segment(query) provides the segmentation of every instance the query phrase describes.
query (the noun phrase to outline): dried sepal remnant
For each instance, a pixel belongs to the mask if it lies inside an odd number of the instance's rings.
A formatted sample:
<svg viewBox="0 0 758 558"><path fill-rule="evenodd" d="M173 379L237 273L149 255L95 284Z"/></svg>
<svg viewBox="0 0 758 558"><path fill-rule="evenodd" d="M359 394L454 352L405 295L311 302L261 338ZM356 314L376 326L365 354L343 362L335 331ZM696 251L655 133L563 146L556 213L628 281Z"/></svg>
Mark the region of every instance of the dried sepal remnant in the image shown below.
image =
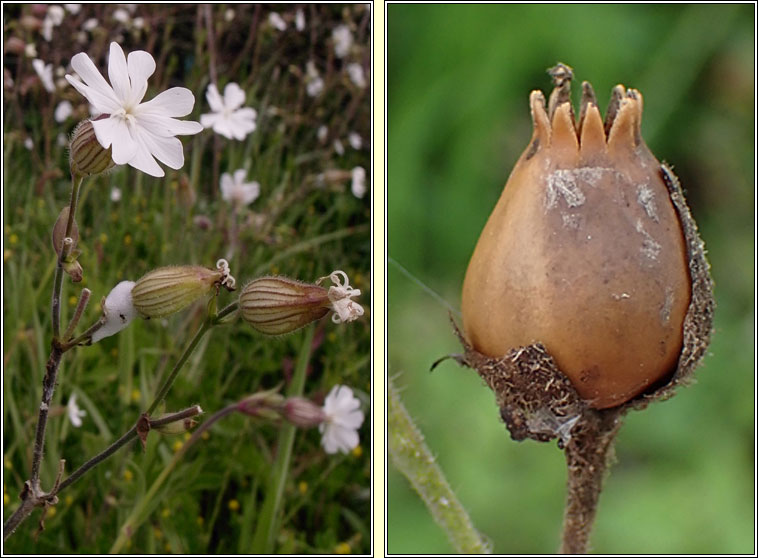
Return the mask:
<svg viewBox="0 0 758 558"><path fill-rule="evenodd" d="M571 440L572 430L588 407L542 345L538 344L513 349L501 358L492 358L477 352L466 340L453 321L454 329L464 347L465 353L455 359L461 364L475 369L495 394L501 417L514 440L519 441L529 438L545 442L557 438L561 447Z"/></svg>
<svg viewBox="0 0 758 558"><path fill-rule="evenodd" d="M700 242L695 229L683 223L684 198L669 185L668 172L646 147L640 132L643 101L640 92L616 85L604 121L591 86L585 82L577 121L569 101L572 70L564 65L555 68L555 88L546 107L544 94L534 90L529 98L534 131L480 237L466 273L462 299L465 338L474 351L492 358L501 358L514 349L542 344L585 402L594 409L614 408L660 387L676 372L686 341L685 319L694 299L693 246ZM707 274L707 262L697 266Z"/></svg>

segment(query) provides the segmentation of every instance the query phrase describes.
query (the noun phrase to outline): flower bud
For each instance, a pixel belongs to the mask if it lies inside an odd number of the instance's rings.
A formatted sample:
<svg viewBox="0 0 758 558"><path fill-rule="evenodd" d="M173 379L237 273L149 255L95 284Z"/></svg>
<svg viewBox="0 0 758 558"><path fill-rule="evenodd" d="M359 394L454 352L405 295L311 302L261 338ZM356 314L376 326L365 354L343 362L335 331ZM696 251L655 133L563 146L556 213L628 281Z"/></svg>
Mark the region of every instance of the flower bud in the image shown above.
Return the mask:
<svg viewBox="0 0 758 558"><path fill-rule="evenodd" d="M239 299L241 316L257 330L268 335L279 335L289 333L323 317L329 312L330 302L327 289L284 277L263 277L252 281L243 288Z"/></svg>
<svg viewBox="0 0 758 558"><path fill-rule="evenodd" d="M69 206L65 206L59 214L52 231L52 244L55 251L60 257L66 230L70 208ZM75 219L72 224L72 228L70 233L70 237L73 242L71 249L75 248L79 238L79 230Z"/></svg>
<svg viewBox="0 0 758 558"><path fill-rule="evenodd" d="M70 144L70 166L72 175L85 176L96 175L106 171L115 166L112 156L112 148L104 149L97 139L91 120L86 120L79 123L73 132Z"/></svg>
<svg viewBox="0 0 758 558"><path fill-rule="evenodd" d="M224 276L221 270L213 270L199 266L191 266L171 266L159 268L145 275L137 281L132 291L132 297L134 305L141 316L145 318L158 318L170 315L183 309L202 297L211 293L215 285L220 284Z"/></svg>
<svg viewBox="0 0 758 558"><path fill-rule="evenodd" d="M174 435L183 434L193 429L197 425L197 421L193 418L189 417L187 418L159 426L155 426L153 429L165 435ZM168 416L170 414L162 414L158 419Z"/></svg>
<svg viewBox="0 0 758 558"><path fill-rule="evenodd" d="M326 415L323 409L308 399L301 397L290 397L284 403L282 407L282 415L285 420L298 427L303 428L309 428L317 426L326 420Z"/></svg>

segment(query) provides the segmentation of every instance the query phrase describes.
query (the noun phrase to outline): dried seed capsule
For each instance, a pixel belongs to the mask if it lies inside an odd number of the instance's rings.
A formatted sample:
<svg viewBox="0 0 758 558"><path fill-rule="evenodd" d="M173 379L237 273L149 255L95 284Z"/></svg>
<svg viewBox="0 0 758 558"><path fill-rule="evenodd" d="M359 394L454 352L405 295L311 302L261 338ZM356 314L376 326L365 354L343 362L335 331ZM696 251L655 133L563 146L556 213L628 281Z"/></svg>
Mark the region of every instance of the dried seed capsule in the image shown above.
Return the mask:
<svg viewBox="0 0 758 558"><path fill-rule="evenodd" d="M115 163L112 158L112 147L104 149L97 139L91 120L86 120L79 123L72 134L70 145L70 167L72 175L85 176L97 175L114 167Z"/></svg>
<svg viewBox="0 0 758 558"><path fill-rule="evenodd" d="M569 98L571 70L563 66L547 108L542 93L536 90L529 96L534 128L532 140L518 161L480 237L466 274L461 298L466 340L480 354L498 358L517 348L542 343L582 398L595 409L620 405L669 378L676 370L683 344L683 324L692 299L689 248L699 242L686 240L680 219L686 210L675 205L679 191L668 184L668 169L660 164L641 139L642 96L635 90L616 86L604 124L590 85L585 82L579 121L575 124Z"/></svg>
<svg viewBox="0 0 758 558"><path fill-rule="evenodd" d="M132 291L132 297L133 303L140 315L145 318L157 318L170 315L183 309L202 297L211 293L216 285L220 284L224 277L223 273L220 269L214 270L192 265L162 267L148 273L137 281Z"/></svg>
<svg viewBox="0 0 758 558"><path fill-rule="evenodd" d="M316 320L323 318L329 311L331 302L326 288L283 277L263 277L252 281L243 288L239 299L241 316L257 330L268 335L280 335L294 331Z"/></svg>

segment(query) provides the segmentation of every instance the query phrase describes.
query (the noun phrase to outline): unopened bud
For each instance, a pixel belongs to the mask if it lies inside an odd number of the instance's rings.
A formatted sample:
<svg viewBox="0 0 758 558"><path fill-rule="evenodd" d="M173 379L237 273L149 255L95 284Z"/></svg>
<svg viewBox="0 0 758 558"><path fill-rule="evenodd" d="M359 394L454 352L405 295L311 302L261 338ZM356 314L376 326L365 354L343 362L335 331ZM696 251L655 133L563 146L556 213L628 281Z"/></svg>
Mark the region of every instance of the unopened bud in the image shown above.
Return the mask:
<svg viewBox="0 0 758 558"><path fill-rule="evenodd" d="M112 148L103 148L96 136L93 125L89 119L79 123L73 132L70 147L70 166L72 175L85 176L96 175L106 171L115 166L112 156Z"/></svg>
<svg viewBox="0 0 758 558"><path fill-rule="evenodd" d="M60 256L64 240L66 237L66 231L70 208L69 206L65 206L59 214L52 231L52 245L57 255ZM69 236L72 240L72 250L76 245L79 238L79 233L76 221L74 219Z"/></svg>
<svg viewBox="0 0 758 558"><path fill-rule="evenodd" d="M132 291L133 302L140 315L145 318L158 318L170 315L183 309L202 297L211 293L215 285L220 284L224 277L222 270L213 270L199 266L170 266L157 269L148 273L137 281Z"/></svg>
<svg viewBox="0 0 758 558"><path fill-rule="evenodd" d="M237 410L250 416L272 420L277 420L280 416L279 410L284 400L283 396L278 393L278 387L273 389L257 393L247 397L238 403Z"/></svg>
<svg viewBox="0 0 758 558"><path fill-rule="evenodd" d="M317 405L310 400L302 397L290 397L284 403L282 407L282 415L287 421L296 426L302 428L309 428L317 426L326 420L326 415L321 407Z"/></svg>
<svg viewBox="0 0 758 558"><path fill-rule="evenodd" d="M193 418L185 418L185 419L154 427L153 429L165 435L175 435L182 434L193 429L197 425L197 421ZM159 419L169 415L165 414L157 418Z"/></svg>
<svg viewBox="0 0 758 558"><path fill-rule="evenodd" d="M263 277L252 281L243 288L239 299L241 316L257 330L268 335L279 335L289 333L323 317L329 312L330 302L327 289L284 277Z"/></svg>

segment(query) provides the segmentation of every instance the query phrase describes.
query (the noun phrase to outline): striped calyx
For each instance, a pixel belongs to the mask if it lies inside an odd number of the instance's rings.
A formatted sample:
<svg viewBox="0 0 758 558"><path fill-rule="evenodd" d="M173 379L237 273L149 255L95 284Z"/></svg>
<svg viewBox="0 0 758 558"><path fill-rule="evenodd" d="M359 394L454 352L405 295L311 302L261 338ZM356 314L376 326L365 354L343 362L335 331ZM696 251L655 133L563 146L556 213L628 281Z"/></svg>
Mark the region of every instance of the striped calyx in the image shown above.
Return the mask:
<svg viewBox="0 0 758 558"><path fill-rule="evenodd" d="M224 274L219 270L213 270L199 266L187 265L162 267L148 273L137 281L132 291L133 304L141 316L145 318L157 318L170 315L183 309L202 297L211 293L215 285L219 284Z"/></svg>
<svg viewBox="0 0 758 558"><path fill-rule="evenodd" d="M112 148L104 149L98 141L91 120L86 120L79 123L73 132L70 144L70 166L72 174L84 177L99 174L106 171L115 166L112 156Z"/></svg>
<svg viewBox="0 0 758 558"><path fill-rule="evenodd" d="M247 284L242 290L239 301L241 316L259 332L269 335L279 335L289 333L323 317L329 312L330 302L327 289L316 285L305 283L284 277L262 277Z"/></svg>

